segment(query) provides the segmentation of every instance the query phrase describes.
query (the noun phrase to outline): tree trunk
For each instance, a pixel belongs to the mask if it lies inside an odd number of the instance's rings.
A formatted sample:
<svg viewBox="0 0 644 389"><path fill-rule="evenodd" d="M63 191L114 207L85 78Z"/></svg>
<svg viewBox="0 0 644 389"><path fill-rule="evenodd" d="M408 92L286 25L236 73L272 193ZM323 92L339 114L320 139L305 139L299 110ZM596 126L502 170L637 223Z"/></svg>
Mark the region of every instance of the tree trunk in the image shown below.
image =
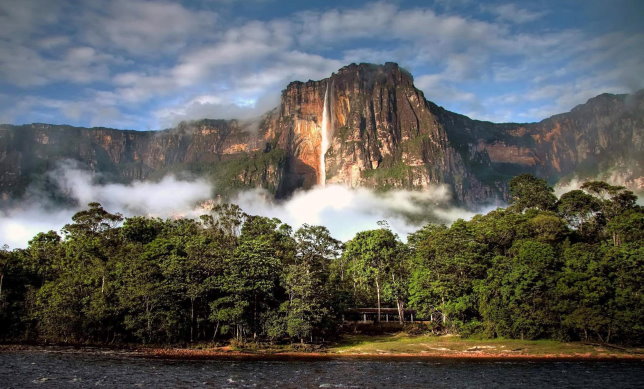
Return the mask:
<svg viewBox="0 0 644 389"><path fill-rule="evenodd" d="M617 246L617 238L614 232L613 233L613 246Z"/></svg>
<svg viewBox="0 0 644 389"><path fill-rule="evenodd" d="M217 335L220 323L221 322L217 321L214 331L212 340L214 341Z"/></svg>
<svg viewBox="0 0 644 389"><path fill-rule="evenodd" d="M147 327L148 338L148 342L152 341L151 340L151 311L149 302L146 301L145 307L146 311Z"/></svg>
<svg viewBox="0 0 644 389"><path fill-rule="evenodd" d="M375 280L377 292L377 322L380 323L381 319L381 305L380 290L379 281L377 277L376 278Z"/></svg>
<svg viewBox="0 0 644 389"><path fill-rule="evenodd" d="M397 304L399 316L399 321L402 325L404 322L404 305L403 301L399 299L397 299Z"/></svg>
<svg viewBox="0 0 644 389"><path fill-rule="evenodd" d="M257 319L258 321L257 314L257 304L258 304L257 300L258 298L256 294L255 293L254 304L253 323L253 338L256 339L257 337Z"/></svg>
<svg viewBox="0 0 644 389"><path fill-rule="evenodd" d="M357 284L354 278L353 285L353 297L354 303L357 299Z"/></svg>
<svg viewBox="0 0 644 389"><path fill-rule="evenodd" d="M105 276L104 273L102 277L101 294L105 295L104 294L105 280Z"/></svg>
<svg viewBox="0 0 644 389"><path fill-rule="evenodd" d="M441 312L442 317L442 321L443 325L445 325L447 320L446 314L444 313L444 309L445 301L444 297L442 297L442 301L443 309Z"/></svg>
<svg viewBox="0 0 644 389"><path fill-rule="evenodd" d="M193 336L194 318L194 298L191 298L191 312L190 331L190 341L192 344L193 340Z"/></svg>
<svg viewBox="0 0 644 389"><path fill-rule="evenodd" d="M4 273L3 273L1 274L0 275L0 298L2 295L2 287L3 283Z"/></svg>

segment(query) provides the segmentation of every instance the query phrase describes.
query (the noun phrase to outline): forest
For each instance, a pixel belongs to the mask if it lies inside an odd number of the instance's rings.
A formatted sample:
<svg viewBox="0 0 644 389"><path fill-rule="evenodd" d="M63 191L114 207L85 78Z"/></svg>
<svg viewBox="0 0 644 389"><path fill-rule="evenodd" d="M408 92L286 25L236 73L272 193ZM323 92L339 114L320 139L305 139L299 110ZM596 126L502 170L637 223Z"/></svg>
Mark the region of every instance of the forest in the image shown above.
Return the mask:
<svg viewBox="0 0 644 389"><path fill-rule="evenodd" d="M384 307L416 310L418 316L426 320L422 330L439 334L449 333L464 336L595 341L641 346L644 339L644 211L631 190L594 180L557 198L548 183L531 175L519 175L509 182L510 205L448 225L427 224L403 241L382 222L377 229L359 232L349 242L336 241L324 226L304 225L296 230L276 219L249 215L234 204L221 203L199 219L183 218L169 219L113 214L95 202L76 214L60 232L50 231L36 234L25 249L0 249L0 340L7 342L51 342L123 344L182 344L214 341L319 343L337 336L344 312L357 307Z"/></svg>

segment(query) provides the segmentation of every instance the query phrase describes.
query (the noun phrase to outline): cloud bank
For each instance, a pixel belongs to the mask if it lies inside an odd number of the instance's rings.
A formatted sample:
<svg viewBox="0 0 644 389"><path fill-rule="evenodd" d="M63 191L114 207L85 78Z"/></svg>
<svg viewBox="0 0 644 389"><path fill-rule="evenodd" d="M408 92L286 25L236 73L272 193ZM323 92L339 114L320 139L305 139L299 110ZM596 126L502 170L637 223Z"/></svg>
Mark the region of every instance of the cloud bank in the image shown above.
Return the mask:
<svg viewBox="0 0 644 389"><path fill-rule="evenodd" d="M141 129L160 129L186 119L248 117L264 112L289 81L323 78L350 62L397 62L409 69L428 98L445 107L480 119L499 121L531 121L562 112L602 92L627 93L644 87L644 31L638 17L643 9L641 0L586 1L583 8L569 1L518 2L495 0L480 4L471 0L420 2L355 1L350 3L326 2L324 7L313 8L306 2L251 1L247 2L213 1L116 0L112 1L23 0L0 2L0 91L0 121L9 123L42 122Z"/></svg>
<svg viewBox="0 0 644 389"><path fill-rule="evenodd" d="M352 189L337 184L297 192L288 200L277 202L266 190L258 189L241 192L231 200L249 214L276 217L296 229L303 224L322 225L328 227L334 237L341 240L351 239L357 232L369 229L379 228L378 221L386 220L393 231L405 239L407 234L413 232L429 221L449 224L458 218L471 218L474 213L449 205L450 194L445 186L437 186L421 192L403 190L379 193L364 188ZM140 181L129 184L97 183L96 176L69 163L64 163L49 175L62 192L79 204L61 209L50 204L45 193L33 191L28 200L9 209L0 211L0 244L7 244L13 248L25 247L28 241L39 232L58 230L71 221L71 216L89 202L98 201L110 212L119 212L126 216L142 215L166 218L179 217L196 217L207 212L203 205L206 200L212 199L217 190L203 179L180 179L174 176L167 176L159 181Z"/></svg>

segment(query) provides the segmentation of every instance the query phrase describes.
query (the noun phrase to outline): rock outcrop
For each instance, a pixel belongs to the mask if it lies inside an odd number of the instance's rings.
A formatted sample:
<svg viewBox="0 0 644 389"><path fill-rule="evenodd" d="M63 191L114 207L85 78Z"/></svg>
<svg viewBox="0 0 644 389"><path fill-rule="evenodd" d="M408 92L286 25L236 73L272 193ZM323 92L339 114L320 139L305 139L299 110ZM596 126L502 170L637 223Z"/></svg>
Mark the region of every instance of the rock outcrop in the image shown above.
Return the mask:
<svg viewBox="0 0 644 389"><path fill-rule="evenodd" d="M522 124L482 122L448 111L425 99L424 94L413 86L413 76L393 62L384 65L350 64L324 80L290 83L283 92L280 106L264 115L258 123L244 123L239 121L205 120L181 124L174 129L152 132L46 125L0 126L0 197L5 200L23 195L29 186L48 179L46 173L62 160L75 160L83 167L99 173L102 179L122 182L157 178L165 174L186 172L211 177L219 194L259 185L284 198L298 188L309 188L324 182L384 189L400 188L421 190L435 184L448 184L457 202L471 207L505 199L508 178L524 172L535 174L553 182L567 176L595 177L601 174L611 174L635 188L644 184L643 152L644 116L644 90L632 95L600 95L566 113L535 123ZM323 146L323 131L327 134L328 145Z"/></svg>

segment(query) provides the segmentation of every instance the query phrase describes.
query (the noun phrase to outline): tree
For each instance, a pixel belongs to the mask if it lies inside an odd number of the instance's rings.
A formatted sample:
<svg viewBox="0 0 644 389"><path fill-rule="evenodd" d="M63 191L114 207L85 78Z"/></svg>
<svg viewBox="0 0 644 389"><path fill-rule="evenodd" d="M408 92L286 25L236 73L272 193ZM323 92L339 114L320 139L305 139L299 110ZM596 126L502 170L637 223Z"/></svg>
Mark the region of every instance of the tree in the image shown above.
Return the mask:
<svg viewBox="0 0 644 389"><path fill-rule="evenodd" d="M384 283L388 281L392 270L396 262L400 260L400 243L396 235L387 229L382 228L358 233L353 239L346 243L345 248L344 255L349 265L349 274L353 279L356 286L364 286L372 283L375 288L377 299L377 320L380 321L381 315L381 300Z"/></svg>
<svg viewBox="0 0 644 389"><path fill-rule="evenodd" d="M582 184L581 189L600 199L601 210L606 220L609 220L623 212L636 207L637 197L633 193L622 186L616 186L610 185L602 181L592 181Z"/></svg>
<svg viewBox="0 0 644 389"><path fill-rule="evenodd" d="M122 236L125 241L128 242L143 244L147 244L151 242L159 236L165 227L163 220L156 218L151 218L139 216L126 218L120 230Z"/></svg>
<svg viewBox="0 0 644 389"><path fill-rule="evenodd" d="M529 220L529 225L533 233L533 236L539 241L550 243L556 243L561 241L567 236L568 230L564 221L554 213L548 212L539 212Z"/></svg>
<svg viewBox="0 0 644 389"><path fill-rule="evenodd" d="M64 254L62 250L61 237L54 231L50 231L46 233L38 233L33 239L28 242L28 246L24 253L23 260L25 265L29 267L31 271L39 275L41 279L41 286L46 281L52 279L57 273L61 271L63 267L62 258Z"/></svg>
<svg viewBox="0 0 644 389"><path fill-rule="evenodd" d="M600 341L640 344L644 341L644 247L644 211L631 191L601 182L585 183L581 191L566 192L551 210L552 192L543 181L527 175L513 181L514 204L509 209L498 209L468 221L458 220L448 227L429 224L410 236L404 245L385 223L378 223L381 228L358 233L343 247L325 227L304 225L295 232L277 219L247 215L236 205L220 204L202 218L163 219L143 217L126 218L108 212L96 202L75 215L59 236L55 231L37 234L25 249L0 248L0 336L3 340L24 339L60 341L124 342L192 342L227 334L240 340L323 339L337 328L338 319L348 307L377 305L380 319L381 306L397 306L402 321L406 304L418 311L419 316L435 321L433 330L457 331L462 337L476 332L513 338L595 339Z"/></svg>
<svg viewBox="0 0 644 389"><path fill-rule="evenodd" d="M112 214L108 212L97 202L92 202L88 204L89 209L80 211L73 215L72 218L73 223L65 225L63 229L64 232L72 237L80 235L96 235L100 233L105 232L115 227L123 220L122 215L118 214Z"/></svg>
<svg viewBox="0 0 644 389"><path fill-rule="evenodd" d="M480 311L483 317L488 333L492 335L534 339L552 333L556 327L557 321L552 304L556 301L554 293L559 262L553 248L548 244L531 240L522 240L514 244L509 257L497 256L493 261L493 265L488 271L487 279L477 285L477 291L480 296Z"/></svg>
<svg viewBox="0 0 644 389"><path fill-rule="evenodd" d="M573 190L562 195L557 204L558 213L566 220L571 227L577 230L581 236L586 236L589 231L589 224L593 224L596 215L601 209L601 204L599 200L593 196L587 194L581 190Z"/></svg>
<svg viewBox="0 0 644 389"><path fill-rule="evenodd" d="M486 267L489 261L484 245L476 241L474 233L467 222L458 219L451 227L428 225L409 237L409 244L415 252L410 283L410 303L423 316L431 318L438 314L444 326L450 325L455 329L478 318L474 288L476 280L484 278Z"/></svg>
<svg viewBox="0 0 644 389"><path fill-rule="evenodd" d="M239 243L232 256L227 259L225 273L217 280L218 288L223 296L211 303L212 313L211 317L215 320L224 322L235 327L235 337L242 341L247 331L251 331L254 339L258 337L262 328L261 323L268 311L279 306L278 295L279 279L282 269L282 263L292 256L293 243L290 234L290 227L282 224L279 220L256 216L252 216L247 219L242 228Z"/></svg>
<svg viewBox="0 0 644 389"><path fill-rule="evenodd" d="M40 318L40 329L51 338L77 339L91 337L106 337L110 327L114 325L114 288L108 284L108 278L121 243L119 231L115 228L122 219L121 215L108 213L99 203L89 203L89 209L78 212L72 217L73 223L64 226L65 239L62 245L63 254L55 262L56 277L46 281L38 292L36 298L34 316ZM40 261L41 246L55 247L57 239L55 234L40 235L32 241L33 245L29 251L36 256L31 260Z"/></svg>
<svg viewBox="0 0 644 389"><path fill-rule="evenodd" d="M612 236L614 246L618 246L625 242L631 242L635 243L644 241L644 211L641 209L630 209L632 210L627 210L611 219L606 226L606 229Z"/></svg>
<svg viewBox="0 0 644 389"><path fill-rule="evenodd" d="M24 257L26 256L23 250L18 249L10 251L8 245L0 246L0 338L16 340L21 338L32 329L32 321L30 315L30 308L33 304L33 291L36 284L40 284L37 275L32 272L30 266L25 266Z"/></svg>
<svg viewBox="0 0 644 389"><path fill-rule="evenodd" d="M553 193L553 188L550 187L545 180L536 177L529 174L523 174L513 178L510 182L509 186L511 202L511 208L521 212L529 208L536 208L543 211L553 209L557 200L556 196Z"/></svg>
<svg viewBox="0 0 644 389"><path fill-rule="evenodd" d="M101 293L104 293L106 285L107 262L119 245L120 236L116 228L124 218L119 214L112 214L106 211L98 202L88 203L89 209L77 212L72 218L73 223L64 226L63 231L66 236L66 253L72 267L89 265L92 269L100 271L101 287Z"/></svg>
<svg viewBox="0 0 644 389"><path fill-rule="evenodd" d="M563 261L563 267L557 283L557 300L556 308L561 314L564 331L572 331L580 338L587 341L592 337L597 337L604 340L611 326L612 316L608 311L606 303L612 300L614 292L610 278L611 271L602 260L602 254L599 246L586 243L577 243L565 248L562 253Z"/></svg>
<svg viewBox="0 0 644 389"><path fill-rule="evenodd" d="M128 245L114 274L118 282L117 298L119 309L122 313L122 322L125 329L136 339L145 343L169 339L168 332L165 333L165 339L162 338L164 326L164 311L174 310L177 308L174 304L176 300L170 296L159 264L159 259L167 254L170 248L162 239L156 239L145 246Z"/></svg>
<svg viewBox="0 0 644 389"><path fill-rule="evenodd" d="M295 255L292 262L286 265L284 277L284 286L289 299L284 307L287 312L285 330L289 336L303 339L308 337L313 338L314 329L319 329L325 321L329 322L333 321L332 288L329 277L329 264L340 254L341 242L331 237L327 227L304 225L294 234L295 246Z"/></svg>
<svg viewBox="0 0 644 389"><path fill-rule="evenodd" d="M8 249L9 247L5 244L0 250L0 302L2 298L2 288L4 280L5 274L9 268L12 257Z"/></svg>

